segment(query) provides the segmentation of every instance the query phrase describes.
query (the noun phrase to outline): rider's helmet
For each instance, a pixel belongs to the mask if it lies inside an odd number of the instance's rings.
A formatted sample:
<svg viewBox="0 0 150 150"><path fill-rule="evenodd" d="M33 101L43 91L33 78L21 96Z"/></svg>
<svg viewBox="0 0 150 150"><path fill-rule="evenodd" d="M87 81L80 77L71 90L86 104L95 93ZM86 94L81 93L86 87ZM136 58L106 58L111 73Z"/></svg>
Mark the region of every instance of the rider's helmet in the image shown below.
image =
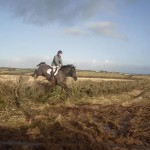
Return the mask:
<svg viewBox="0 0 150 150"><path fill-rule="evenodd" d="M63 53L60 49L58 52L58 54L62 54Z"/></svg>

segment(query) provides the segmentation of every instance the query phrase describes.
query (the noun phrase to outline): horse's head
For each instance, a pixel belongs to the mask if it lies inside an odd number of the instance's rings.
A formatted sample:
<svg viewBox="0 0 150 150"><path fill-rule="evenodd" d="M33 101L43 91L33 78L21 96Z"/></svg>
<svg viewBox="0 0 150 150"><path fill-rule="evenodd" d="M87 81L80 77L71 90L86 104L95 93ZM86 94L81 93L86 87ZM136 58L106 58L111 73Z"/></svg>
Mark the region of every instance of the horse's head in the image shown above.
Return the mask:
<svg viewBox="0 0 150 150"><path fill-rule="evenodd" d="M72 78L76 81L77 80L76 69L73 65L64 65L66 66L62 66L60 70L67 76L73 77Z"/></svg>
<svg viewBox="0 0 150 150"><path fill-rule="evenodd" d="M73 65L68 65L69 68L70 66L70 72L69 70L68 75L74 79L76 81L77 80L76 69Z"/></svg>

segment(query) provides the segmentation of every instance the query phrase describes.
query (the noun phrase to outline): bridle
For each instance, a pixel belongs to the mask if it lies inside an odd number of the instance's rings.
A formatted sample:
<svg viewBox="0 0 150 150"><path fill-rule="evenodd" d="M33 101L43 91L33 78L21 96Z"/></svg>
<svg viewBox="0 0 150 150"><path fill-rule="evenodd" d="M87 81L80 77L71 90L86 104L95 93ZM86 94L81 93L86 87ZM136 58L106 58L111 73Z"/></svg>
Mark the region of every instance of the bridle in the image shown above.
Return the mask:
<svg viewBox="0 0 150 150"><path fill-rule="evenodd" d="M71 70L69 71L68 75L72 77L74 70L75 72L75 67L73 66L71 66Z"/></svg>

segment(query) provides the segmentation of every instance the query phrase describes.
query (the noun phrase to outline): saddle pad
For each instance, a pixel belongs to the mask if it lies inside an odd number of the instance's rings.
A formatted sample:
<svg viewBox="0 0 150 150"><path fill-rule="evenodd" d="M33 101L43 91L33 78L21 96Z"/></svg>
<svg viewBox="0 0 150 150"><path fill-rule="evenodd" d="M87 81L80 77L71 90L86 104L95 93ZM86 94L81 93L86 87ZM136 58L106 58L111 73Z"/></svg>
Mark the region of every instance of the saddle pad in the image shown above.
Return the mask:
<svg viewBox="0 0 150 150"><path fill-rule="evenodd" d="M48 69L47 72L49 74L51 74L52 69Z"/></svg>
<svg viewBox="0 0 150 150"><path fill-rule="evenodd" d="M60 68L58 67L53 67L53 71L54 75L57 75L58 71ZM46 73L51 74L52 70L51 68L46 71L48 72Z"/></svg>

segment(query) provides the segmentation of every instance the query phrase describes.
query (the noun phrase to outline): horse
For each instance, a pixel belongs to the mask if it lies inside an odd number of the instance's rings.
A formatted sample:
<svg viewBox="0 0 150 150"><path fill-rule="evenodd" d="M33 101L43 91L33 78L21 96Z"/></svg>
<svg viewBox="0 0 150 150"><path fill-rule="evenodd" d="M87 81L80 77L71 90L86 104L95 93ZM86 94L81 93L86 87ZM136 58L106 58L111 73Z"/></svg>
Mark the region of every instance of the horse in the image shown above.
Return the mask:
<svg viewBox="0 0 150 150"><path fill-rule="evenodd" d="M66 82L67 77L71 77L76 81L77 79L76 70L75 66L71 65L65 65L63 66L59 69L57 74L55 75L54 75L50 73L49 75L48 70L51 69L52 69L52 67L43 62L42 62L36 66L38 66L38 67L34 72L32 75L32 76L37 78L38 76L42 76L46 78L47 80L51 82L52 86L52 87L56 85L60 86L62 88L66 91L68 91L68 88Z"/></svg>

